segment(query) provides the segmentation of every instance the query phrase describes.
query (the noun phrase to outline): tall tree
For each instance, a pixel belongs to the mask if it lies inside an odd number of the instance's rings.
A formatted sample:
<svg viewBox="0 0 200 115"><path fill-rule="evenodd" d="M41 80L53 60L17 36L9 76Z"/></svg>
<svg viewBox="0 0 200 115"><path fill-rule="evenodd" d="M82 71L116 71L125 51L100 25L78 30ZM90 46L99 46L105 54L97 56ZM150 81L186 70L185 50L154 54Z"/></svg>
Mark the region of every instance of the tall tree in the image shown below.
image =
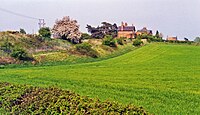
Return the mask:
<svg viewBox="0 0 200 115"><path fill-rule="evenodd" d="M102 26L94 27L90 26L92 25L87 25L87 27L85 28L87 28L89 33L91 33L91 36L94 38L98 38L102 39L103 38L107 35L111 35L113 38L118 36L117 35L118 28L116 24L112 24L105 22L100 23L102 24Z"/></svg>
<svg viewBox="0 0 200 115"><path fill-rule="evenodd" d="M54 26L53 27L52 31L55 37L56 35L59 38L68 40L73 43L80 43L81 41L81 32L79 30L79 25L78 25L76 20L70 19L70 17L68 16L63 17L61 20L57 20Z"/></svg>
<svg viewBox="0 0 200 115"><path fill-rule="evenodd" d="M160 35L158 30L157 29L155 36L155 37L160 38Z"/></svg>

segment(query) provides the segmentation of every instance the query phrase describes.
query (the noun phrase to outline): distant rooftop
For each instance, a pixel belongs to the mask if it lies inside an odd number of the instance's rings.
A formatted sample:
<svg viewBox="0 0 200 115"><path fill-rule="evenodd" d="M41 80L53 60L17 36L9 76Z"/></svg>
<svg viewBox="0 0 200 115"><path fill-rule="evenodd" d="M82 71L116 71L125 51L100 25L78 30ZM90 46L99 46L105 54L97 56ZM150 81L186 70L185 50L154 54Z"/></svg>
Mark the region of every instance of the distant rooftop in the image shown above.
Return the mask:
<svg viewBox="0 0 200 115"><path fill-rule="evenodd" d="M127 25L129 24L125 23L122 22L121 26L118 27L118 31L135 31L135 26L131 25L133 26L129 26Z"/></svg>
<svg viewBox="0 0 200 115"><path fill-rule="evenodd" d="M152 34L152 30L149 30L145 27L143 28L142 29L137 31L138 32L150 34Z"/></svg>

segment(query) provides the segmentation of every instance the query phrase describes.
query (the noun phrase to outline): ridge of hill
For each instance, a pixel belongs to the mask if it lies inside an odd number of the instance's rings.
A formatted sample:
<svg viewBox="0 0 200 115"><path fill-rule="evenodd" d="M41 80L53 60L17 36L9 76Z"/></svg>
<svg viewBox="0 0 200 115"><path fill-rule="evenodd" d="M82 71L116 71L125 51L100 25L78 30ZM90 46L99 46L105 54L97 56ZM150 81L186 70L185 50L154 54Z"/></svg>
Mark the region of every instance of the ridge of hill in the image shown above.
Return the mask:
<svg viewBox="0 0 200 115"><path fill-rule="evenodd" d="M22 64L31 63L31 61L33 65L37 64L50 63L54 62L53 63L66 61L68 62L72 60L80 60L80 58L87 58L94 57L92 58L100 57L104 57L116 52L126 49L127 47L129 50L132 45L131 43L127 43L123 45L118 45L118 47L111 47L104 45L102 45L102 39L94 39L84 40L83 39L84 43L79 45L73 44L67 41L68 40L56 39L46 40L43 38L39 36L35 35L31 35L23 34L15 32L11 32L7 31L8 32L0 32L0 64ZM32 59L29 61L21 61L11 56L12 54L15 50L20 50L16 52L27 52L23 54L20 55L26 55ZM77 48L80 47L79 49Z"/></svg>

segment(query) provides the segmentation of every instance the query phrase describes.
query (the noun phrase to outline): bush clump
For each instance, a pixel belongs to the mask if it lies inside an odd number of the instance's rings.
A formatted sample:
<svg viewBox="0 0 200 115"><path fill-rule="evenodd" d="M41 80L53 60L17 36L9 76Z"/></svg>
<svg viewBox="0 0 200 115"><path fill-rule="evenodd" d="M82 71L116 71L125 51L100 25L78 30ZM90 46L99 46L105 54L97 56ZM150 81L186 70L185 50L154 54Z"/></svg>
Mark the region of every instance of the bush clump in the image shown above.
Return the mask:
<svg viewBox="0 0 200 115"><path fill-rule="evenodd" d="M93 48L92 50L92 45L91 45L88 43L84 43L80 44L77 44L76 46L76 50L82 54L85 55L95 58L97 58L99 56L97 50L96 52Z"/></svg>
<svg viewBox="0 0 200 115"><path fill-rule="evenodd" d="M11 54L11 57L21 60L26 61L31 60L33 59L29 57L27 52L24 50L20 48L17 48L13 50Z"/></svg>
<svg viewBox="0 0 200 115"><path fill-rule="evenodd" d="M120 45L124 45L124 38L117 38L117 43Z"/></svg>
<svg viewBox="0 0 200 115"><path fill-rule="evenodd" d="M87 39L91 39L92 38L89 34L85 33L82 33L81 38L83 40Z"/></svg>
<svg viewBox="0 0 200 115"><path fill-rule="evenodd" d="M133 45L136 46L140 46L144 43L139 39L137 39L133 41Z"/></svg>
<svg viewBox="0 0 200 115"><path fill-rule="evenodd" d="M130 105L123 105L116 102L112 102L108 101L102 102L98 99L93 99L86 97L84 97L70 91L63 90L56 88L42 88L23 85L14 85L7 83L1 83L0 81L0 87L1 91L0 96L0 108L4 108L6 112L10 112L10 114L18 115L21 114L36 114L40 115L61 114L70 114L68 115L75 114L84 114L82 115L91 114L101 115L103 114L108 115L106 114L121 115L125 114L138 115L146 115L150 114L141 107L137 107L129 104Z"/></svg>
<svg viewBox="0 0 200 115"><path fill-rule="evenodd" d="M104 37L103 41L103 45L106 45L112 47L117 47L116 42L112 36L108 35Z"/></svg>
<svg viewBox="0 0 200 115"><path fill-rule="evenodd" d="M51 32L50 28L46 27L42 27L44 28L40 28L39 32L38 30L40 36L41 36L43 40L50 40L51 38Z"/></svg>

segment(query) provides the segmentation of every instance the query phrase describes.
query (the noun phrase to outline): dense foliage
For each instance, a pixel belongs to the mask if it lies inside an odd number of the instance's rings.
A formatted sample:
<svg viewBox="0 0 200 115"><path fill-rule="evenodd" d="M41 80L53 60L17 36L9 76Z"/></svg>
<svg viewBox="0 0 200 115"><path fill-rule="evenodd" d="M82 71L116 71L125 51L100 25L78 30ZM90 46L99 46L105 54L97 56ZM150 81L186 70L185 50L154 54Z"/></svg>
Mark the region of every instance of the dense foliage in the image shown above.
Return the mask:
<svg viewBox="0 0 200 115"><path fill-rule="evenodd" d="M124 45L124 42L125 38L116 38L118 44L120 45Z"/></svg>
<svg viewBox="0 0 200 115"><path fill-rule="evenodd" d="M57 20L55 25L53 27L52 31L55 37L65 39L73 43L80 43L81 41L81 32L79 30L79 25L78 25L76 20L70 19L70 17L68 16L63 17L61 20Z"/></svg>
<svg viewBox="0 0 200 115"><path fill-rule="evenodd" d="M144 43L139 39L135 39L133 42L133 45L136 46L140 46Z"/></svg>
<svg viewBox="0 0 200 115"><path fill-rule="evenodd" d="M12 43L7 40L1 43L3 44L0 44L0 50L2 50L6 53L8 53L8 54L12 52L12 48L14 47Z"/></svg>
<svg viewBox="0 0 200 115"><path fill-rule="evenodd" d="M103 45L106 45L112 47L117 47L115 39L111 36L110 35L106 35L103 39Z"/></svg>
<svg viewBox="0 0 200 115"><path fill-rule="evenodd" d="M14 85L7 83L1 83L0 81L0 108L4 108L6 111L16 115L23 114L77 114L112 114L119 115L126 114L145 115L150 114L141 107L139 108L132 105L123 105L116 102L112 102L108 101L102 102L98 99L93 99L86 97L84 97L70 91L63 90L56 88L42 88L23 85Z"/></svg>
<svg viewBox="0 0 200 115"><path fill-rule="evenodd" d="M91 45L88 43L84 43L76 45L76 50L82 54L85 55L95 58L99 57L98 56L98 52L96 52L93 48L92 50L92 45Z"/></svg>
<svg viewBox="0 0 200 115"><path fill-rule="evenodd" d="M45 39L50 39L51 37L51 33L50 28L46 27L42 27L44 28L40 28L39 31L39 35L43 37Z"/></svg>
<svg viewBox="0 0 200 115"><path fill-rule="evenodd" d="M102 26L94 27L90 26L92 25L87 25L87 27L85 28L87 28L89 33L91 33L92 38L96 38L101 39L105 37L106 35L110 35L114 38L115 37L117 37L118 28L116 24L111 24L106 22L102 22Z"/></svg>
<svg viewBox="0 0 200 115"><path fill-rule="evenodd" d="M91 39L92 38L89 34L85 33L83 33L82 32L81 39L85 40L83 39Z"/></svg>
<svg viewBox="0 0 200 115"><path fill-rule="evenodd" d="M31 60L33 59L29 57L31 56L28 56L28 53L23 49L25 48L19 47L18 48L19 44L15 44L11 43L11 40L9 40L9 37L5 37L5 40L2 42L1 42L0 46L0 50L3 51L4 54L8 54L6 55L9 56L10 56L19 60ZM9 60L10 57L8 57Z"/></svg>
<svg viewBox="0 0 200 115"><path fill-rule="evenodd" d="M14 48L11 54L11 57L13 57L17 59L26 61L31 60L33 59L29 57L28 54L24 49L20 48L16 48L15 50Z"/></svg>
<svg viewBox="0 0 200 115"><path fill-rule="evenodd" d="M194 42L190 41L178 41L180 40L175 41L169 40L164 41L167 42L171 43L184 44L188 44L190 45Z"/></svg>
<svg viewBox="0 0 200 115"><path fill-rule="evenodd" d="M151 41L156 42L162 42L162 40L163 42L162 37L158 37L158 34L157 36L158 32L154 37L154 35L142 34L137 36L136 38L139 39L147 39L148 41L149 42L153 42Z"/></svg>

